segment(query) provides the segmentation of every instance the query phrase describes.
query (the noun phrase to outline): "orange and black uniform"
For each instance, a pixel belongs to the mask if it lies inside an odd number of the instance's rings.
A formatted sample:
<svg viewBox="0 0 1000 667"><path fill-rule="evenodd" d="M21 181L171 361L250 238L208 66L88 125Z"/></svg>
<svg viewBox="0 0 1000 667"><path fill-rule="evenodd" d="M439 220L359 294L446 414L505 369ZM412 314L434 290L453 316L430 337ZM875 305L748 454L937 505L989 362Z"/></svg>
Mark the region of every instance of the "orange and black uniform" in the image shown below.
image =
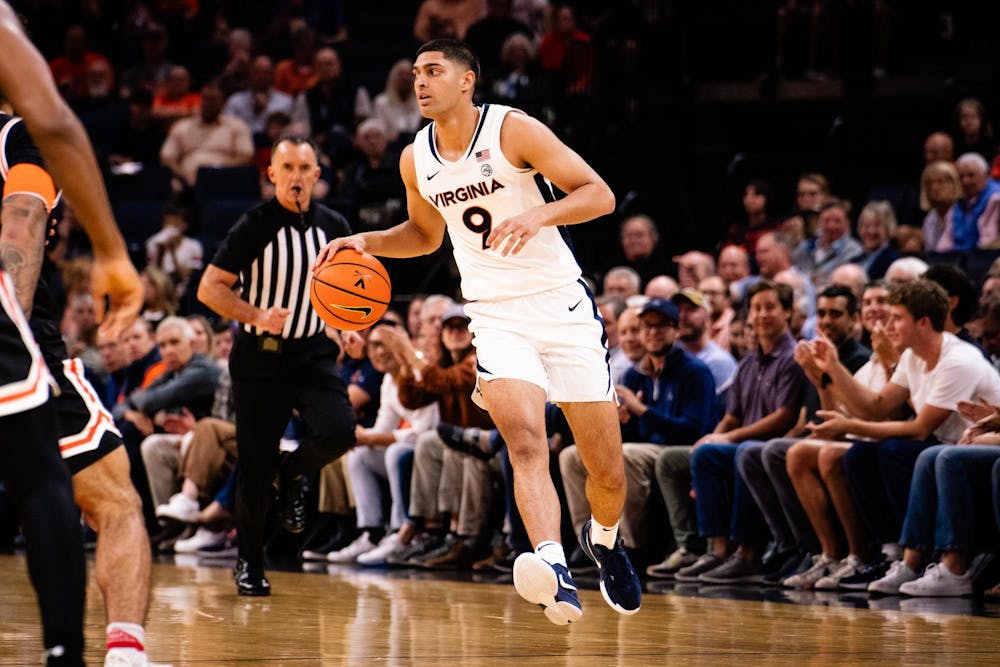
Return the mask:
<svg viewBox="0 0 1000 667"><path fill-rule="evenodd" d="M72 481L59 451L55 400L50 400L50 388L54 382L35 336L18 304L12 282L0 263L0 481L16 500L26 542L29 571L38 595L42 619L44 646L51 647L61 646L64 664L82 664L83 638L82 634L86 575L81 536L79 512L73 500ZM55 189L43 168L41 158L18 119L0 114L0 173L3 177L4 197L20 193L41 197L50 208L55 199Z"/></svg>

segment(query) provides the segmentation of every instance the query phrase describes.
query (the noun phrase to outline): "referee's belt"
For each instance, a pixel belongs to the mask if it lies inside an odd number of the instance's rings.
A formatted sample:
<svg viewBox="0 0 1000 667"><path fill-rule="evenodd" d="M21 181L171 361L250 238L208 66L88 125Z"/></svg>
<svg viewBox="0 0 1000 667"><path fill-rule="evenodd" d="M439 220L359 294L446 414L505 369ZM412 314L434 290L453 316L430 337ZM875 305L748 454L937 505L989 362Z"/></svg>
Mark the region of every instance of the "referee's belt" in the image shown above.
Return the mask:
<svg viewBox="0 0 1000 667"><path fill-rule="evenodd" d="M268 334L255 335L242 331L240 335L253 341L254 346L258 352L273 354L281 354L287 352L295 352L303 349L304 347L314 345L317 338L321 337L326 338L325 333L321 332L312 336L286 339L281 337Z"/></svg>
<svg viewBox="0 0 1000 667"><path fill-rule="evenodd" d="M268 353L275 353L280 354L283 350L286 341L280 337L268 335L260 335L256 337L257 349L258 351Z"/></svg>

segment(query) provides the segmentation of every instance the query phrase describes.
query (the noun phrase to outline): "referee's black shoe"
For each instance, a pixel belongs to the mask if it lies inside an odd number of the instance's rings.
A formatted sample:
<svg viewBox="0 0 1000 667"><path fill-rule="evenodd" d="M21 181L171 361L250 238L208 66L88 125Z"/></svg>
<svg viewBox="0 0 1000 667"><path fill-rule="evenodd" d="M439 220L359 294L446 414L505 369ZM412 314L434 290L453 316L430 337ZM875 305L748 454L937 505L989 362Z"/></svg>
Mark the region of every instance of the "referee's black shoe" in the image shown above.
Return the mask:
<svg viewBox="0 0 1000 667"><path fill-rule="evenodd" d="M239 558L234 569L234 580L236 584L238 594L244 596L270 596L270 585L264 574L263 565L252 565L245 559Z"/></svg>
<svg viewBox="0 0 1000 667"><path fill-rule="evenodd" d="M307 477L301 474L293 476L282 474L280 478L279 496L281 521L284 529L290 533L299 534L305 530L307 519L307 505L306 498L308 490Z"/></svg>

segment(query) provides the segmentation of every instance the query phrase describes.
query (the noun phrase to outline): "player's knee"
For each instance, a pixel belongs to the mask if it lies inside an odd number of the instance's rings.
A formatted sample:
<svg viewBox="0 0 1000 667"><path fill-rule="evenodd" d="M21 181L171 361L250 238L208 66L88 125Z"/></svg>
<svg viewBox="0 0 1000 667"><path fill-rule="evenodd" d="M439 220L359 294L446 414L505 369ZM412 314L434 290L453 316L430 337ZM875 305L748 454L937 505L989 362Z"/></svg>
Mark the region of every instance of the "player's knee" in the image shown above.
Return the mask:
<svg viewBox="0 0 1000 667"><path fill-rule="evenodd" d="M594 484L604 489L615 490L626 487L626 478L624 466L620 461L599 461L597 465L587 471L589 483Z"/></svg>
<svg viewBox="0 0 1000 667"><path fill-rule="evenodd" d="M527 439L507 440L507 451L512 464L516 468L522 468L527 466L548 469L550 461L550 452L543 438L540 442Z"/></svg>
<svg viewBox="0 0 1000 667"><path fill-rule="evenodd" d="M548 448L544 424L536 425L526 423L522 424L506 424L501 430L505 441L509 450L513 451L542 449L547 452Z"/></svg>
<svg viewBox="0 0 1000 667"><path fill-rule="evenodd" d="M127 479L122 483L112 478L105 477L103 485L99 480L97 484L75 485L74 495L77 503L91 524L99 531L110 522L126 520L131 517L141 519L141 500L133 485Z"/></svg>

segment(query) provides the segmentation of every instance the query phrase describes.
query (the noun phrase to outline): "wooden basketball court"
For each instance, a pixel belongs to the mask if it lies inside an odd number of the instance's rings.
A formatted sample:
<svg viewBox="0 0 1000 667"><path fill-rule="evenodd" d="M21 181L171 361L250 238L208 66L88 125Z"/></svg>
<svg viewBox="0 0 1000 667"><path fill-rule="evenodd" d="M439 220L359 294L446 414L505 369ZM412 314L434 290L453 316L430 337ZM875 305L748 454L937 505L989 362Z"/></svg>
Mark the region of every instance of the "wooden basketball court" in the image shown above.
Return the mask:
<svg viewBox="0 0 1000 667"><path fill-rule="evenodd" d="M927 601L887 598L870 603L866 595L787 594L776 590L650 584L641 613L627 618L606 607L592 580L579 579L585 614L580 622L564 628L548 624L540 610L522 601L502 576L492 583L411 571L366 570L347 566L327 572L269 571L273 594L270 598L239 598L235 593L228 563L207 567L192 564L155 564L146 646L153 662L175 666L446 665L467 667L492 665L599 666L726 664L964 664L1000 665L1000 603L969 600ZM41 644L34 597L22 556L0 556L0 665L38 665ZM103 660L103 602L90 574L87 625L87 663L100 666Z"/></svg>

